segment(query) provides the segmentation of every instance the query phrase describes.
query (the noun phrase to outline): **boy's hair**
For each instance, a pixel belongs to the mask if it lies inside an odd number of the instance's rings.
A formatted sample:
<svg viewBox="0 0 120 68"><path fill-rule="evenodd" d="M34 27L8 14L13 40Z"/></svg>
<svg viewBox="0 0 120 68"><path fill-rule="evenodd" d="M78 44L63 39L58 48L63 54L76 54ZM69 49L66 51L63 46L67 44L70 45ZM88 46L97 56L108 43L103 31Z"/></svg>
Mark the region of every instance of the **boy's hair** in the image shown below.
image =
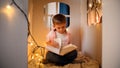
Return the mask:
<svg viewBox="0 0 120 68"><path fill-rule="evenodd" d="M66 23L66 17L62 14L55 14L57 15L53 16L53 20L52 18L53 24L59 24Z"/></svg>

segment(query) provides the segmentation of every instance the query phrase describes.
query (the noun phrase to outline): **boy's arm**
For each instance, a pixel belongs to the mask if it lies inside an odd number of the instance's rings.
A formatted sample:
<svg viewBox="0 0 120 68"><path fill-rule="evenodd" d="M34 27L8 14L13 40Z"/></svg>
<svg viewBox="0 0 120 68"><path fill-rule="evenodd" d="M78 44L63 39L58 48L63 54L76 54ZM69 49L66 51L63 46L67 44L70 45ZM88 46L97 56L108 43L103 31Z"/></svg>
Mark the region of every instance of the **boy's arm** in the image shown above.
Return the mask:
<svg viewBox="0 0 120 68"><path fill-rule="evenodd" d="M54 31L50 31L47 36L46 44L52 46L56 48L59 48L59 44L55 41L54 40L55 36L54 38L55 34L54 36Z"/></svg>
<svg viewBox="0 0 120 68"><path fill-rule="evenodd" d="M56 48L59 48L59 44L55 41L47 41L46 44L52 46Z"/></svg>

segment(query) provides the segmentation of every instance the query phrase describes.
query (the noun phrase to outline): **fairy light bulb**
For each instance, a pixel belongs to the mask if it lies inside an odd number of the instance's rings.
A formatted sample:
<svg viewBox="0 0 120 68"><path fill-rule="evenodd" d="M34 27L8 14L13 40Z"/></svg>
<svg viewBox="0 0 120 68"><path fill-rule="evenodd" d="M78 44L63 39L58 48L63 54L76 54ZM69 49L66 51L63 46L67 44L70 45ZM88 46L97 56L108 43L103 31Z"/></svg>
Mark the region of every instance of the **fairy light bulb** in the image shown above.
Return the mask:
<svg viewBox="0 0 120 68"><path fill-rule="evenodd" d="M9 5L7 5L6 8L10 9L12 7Z"/></svg>
<svg viewBox="0 0 120 68"><path fill-rule="evenodd" d="M92 6L91 2L89 5L90 9Z"/></svg>
<svg viewBox="0 0 120 68"><path fill-rule="evenodd" d="M31 41L30 45L32 46L33 44Z"/></svg>
<svg viewBox="0 0 120 68"><path fill-rule="evenodd" d="M34 54L37 56L39 56L39 54Z"/></svg>
<svg viewBox="0 0 120 68"><path fill-rule="evenodd" d="M34 57L33 55L31 59L34 59Z"/></svg>

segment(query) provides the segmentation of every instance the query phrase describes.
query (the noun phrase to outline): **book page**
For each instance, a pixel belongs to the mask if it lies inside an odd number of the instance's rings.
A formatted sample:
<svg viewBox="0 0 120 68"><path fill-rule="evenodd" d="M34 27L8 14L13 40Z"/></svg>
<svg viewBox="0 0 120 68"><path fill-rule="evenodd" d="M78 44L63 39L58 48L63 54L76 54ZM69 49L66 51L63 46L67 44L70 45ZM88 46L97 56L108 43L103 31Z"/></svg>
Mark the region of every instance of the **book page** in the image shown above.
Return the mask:
<svg viewBox="0 0 120 68"><path fill-rule="evenodd" d="M60 53L61 45L61 41L63 41L59 38L57 38L53 40L55 41L59 44L59 48L56 48L50 45L47 45L46 48L47 49L52 52L58 54Z"/></svg>
<svg viewBox="0 0 120 68"><path fill-rule="evenodd" d="M64 55L78 48L76 47L78 46L71 44L69 44L61 48L60 54L58 55Z"/></svg>

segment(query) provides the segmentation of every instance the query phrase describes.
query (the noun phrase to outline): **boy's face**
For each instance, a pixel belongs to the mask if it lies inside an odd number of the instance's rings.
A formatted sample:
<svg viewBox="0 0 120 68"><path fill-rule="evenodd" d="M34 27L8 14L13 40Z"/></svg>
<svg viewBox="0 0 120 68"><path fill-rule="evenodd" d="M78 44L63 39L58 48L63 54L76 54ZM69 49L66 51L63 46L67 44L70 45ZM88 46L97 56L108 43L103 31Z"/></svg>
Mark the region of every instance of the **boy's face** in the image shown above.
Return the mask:
<svg viewBox="0 0 120 68"><path fill-rule="evenodd" d="M66 29L66 23L61 23L63 24L54 24L54 29L55 27L56 31L62 34L65 33Z"/></svg>

